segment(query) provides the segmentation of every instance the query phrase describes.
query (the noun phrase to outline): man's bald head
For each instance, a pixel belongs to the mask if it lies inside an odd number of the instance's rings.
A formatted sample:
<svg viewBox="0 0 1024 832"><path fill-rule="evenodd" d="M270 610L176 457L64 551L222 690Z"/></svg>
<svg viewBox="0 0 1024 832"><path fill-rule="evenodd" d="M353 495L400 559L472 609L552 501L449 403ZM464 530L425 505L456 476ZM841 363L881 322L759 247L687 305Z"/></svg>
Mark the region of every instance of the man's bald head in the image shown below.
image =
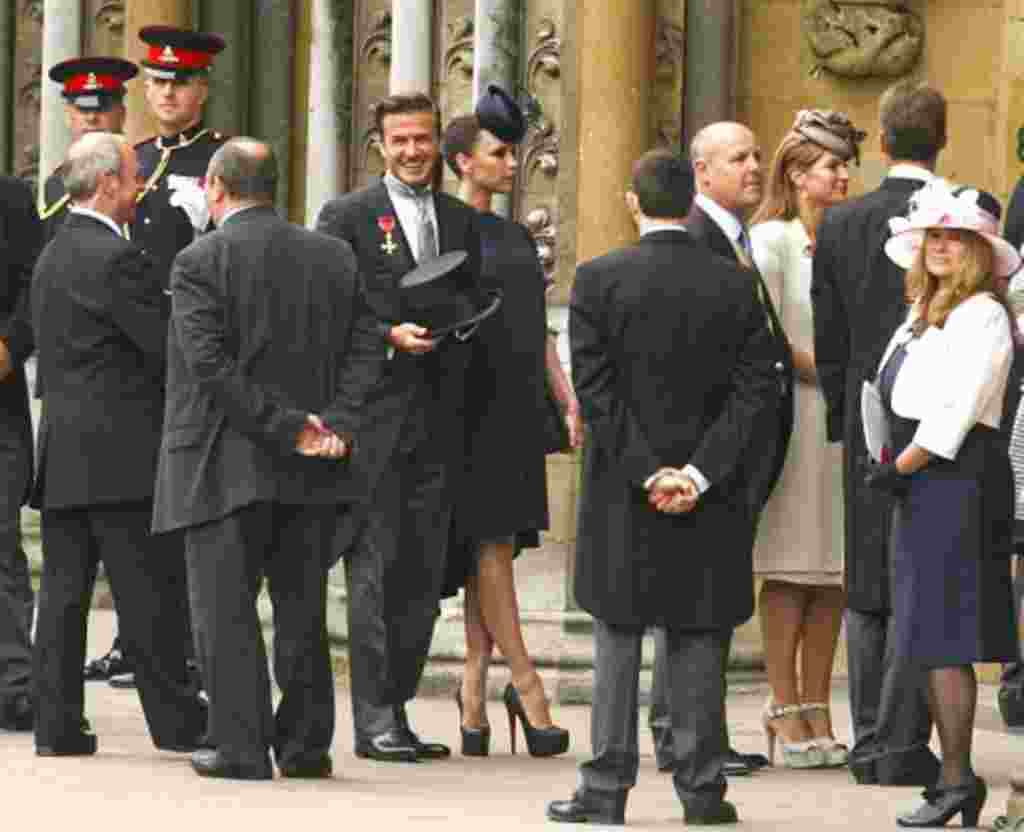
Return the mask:
<svg viewBox="0 0 1024 832"><path fill-rule="evenodd" d="M230 197L237 201L274 202L278 177L277 161L272 149L267 143L250 137L238 137L230 140L219 148L208 163L207 179L219 178Z"/></svg>
<svg viewBox="0 0 1024 832"><path fill-rule="evenodd" d="M711 199L721 207L741 217L751 212L761 202L762 190L761 151L754 133L744 125L734 122L716 122L701 129L692 140L690 151L698 192Z"/></svg>

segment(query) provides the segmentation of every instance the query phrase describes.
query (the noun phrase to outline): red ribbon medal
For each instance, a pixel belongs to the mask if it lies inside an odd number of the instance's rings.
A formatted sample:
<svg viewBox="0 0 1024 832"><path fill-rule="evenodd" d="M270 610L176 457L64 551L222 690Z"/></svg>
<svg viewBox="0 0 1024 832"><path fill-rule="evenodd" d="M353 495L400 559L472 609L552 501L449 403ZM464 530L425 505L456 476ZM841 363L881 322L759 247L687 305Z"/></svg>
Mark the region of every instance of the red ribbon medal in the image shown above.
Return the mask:
<svg viewBox="0 0 1024 832"><path fill-rule="evenodd" d="M396 251L398 247L393 240L392 233L395 227L395 217L392 215L384 215L377 218L378 226L385 235L385 242L380 246L385 253L391 255Z"/></svg>

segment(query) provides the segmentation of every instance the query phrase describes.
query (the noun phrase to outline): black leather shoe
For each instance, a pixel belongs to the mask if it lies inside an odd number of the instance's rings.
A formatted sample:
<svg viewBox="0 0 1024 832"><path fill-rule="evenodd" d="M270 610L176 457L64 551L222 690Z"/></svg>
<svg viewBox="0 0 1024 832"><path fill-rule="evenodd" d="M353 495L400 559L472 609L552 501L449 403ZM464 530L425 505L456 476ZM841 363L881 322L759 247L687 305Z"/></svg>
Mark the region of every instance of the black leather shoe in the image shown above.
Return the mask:
<svg viewBox="0 0 1024 832"><path fill-rule="evenodd" d="M418 735L411 731L408 731L407 738L413 745L417 758L421 760L426 759L444 759L451 756L451 750L449 746L438 742L423 742Z"/></svg>
<svg viewBox="0 0 1024 832"><path fill-rule="evenodd" d="M765 755L757 753L742 753L730 748L729 751L729 759L735 761L744 763L747 767L753 771L770 766L770 762Z"/></svg>
<svg viewBox="0 0 1024 832"><path fill-rule="evenodd" d="M685 822L689 825L708 825L733 824L738 822L738 815L735 807L731 802L718 798L708 800L701 798L695 798L684 802L684 808Z"/></svg>
<svg viewBox="0 0 1024 832"><path fill-rule="evenodd" d="M191 761L192 767L198 775L206 777L248 780L273 780L273 770L270 762L269 755L265 755L262 762L244 762L228 760L219 751L211 749L202 749L194 752Z"/></svg>
<svg viewBox="0 0 1024 832"><path fill-rule="evenodd" d="M607 794L578 790L570 800L554 801L548 804L546 813L549 820L566 823L590 823L608 825L623 825L626 800L626 792Z"/></svg>
<svg viewBox="0 0 1024 832"><path fill-rule="evenodd" d="M83 675L85 681L108 681L113 677L134 673L134 664L123 653L119 646L115 643L106 655L90 661L84 666Z"/></svg>
<svg viewBox="0 0 1024 832"><path fill-rule="evenodd" d="M356 743L355 752L357 757L387 762L417 762L417 749L412 740L403 733L394 730L366 739L361 739Z"/></svg>
<svg viewBox="0 0 1024 832"><path fill-rule="evenodd" d="M969 782L955 787L937 787L924 790L923 796L926 802L913 812L897 818L897 823L904 827L942 827L959 812L963 828L972 828L977 826L979 816L987 795L987 789L984 779L975 778Z"/></svg>
<svg viewBox="0 0 1024 832"><path fill-rule="evenodd" d="M285 763L279 763L278 767L282 777L301 779L324 779L331 778L333 773L333 764L330 755L325 752L310 758L296 760Z"/></svg>
<svg viewBox="0 0 1024 832"><path fill-rule="evenodd" d="M117 689L132 689L136 687L135 676L134 672L130 671L113 675L109 678L108 683L110 687Z"/></svg>
<svg viewBox="0 0 1024 832"><path fill-rule="evenodd" d="M1024 686L1017 684L1004 684L1000 687L997 698L999 711L1007 728L1014 729L1024 728Z"/></svg>
<svg viewBox="0 0 1024 832"><path fill-rule="evenodd" d="M723 763L722 770L723 775L731 777L750 775L754 770L741 754L731 749L730 749Z"/></svg>
<svg viewBox="0 0 1024 832"><path fill-rule="evenodd" d="M97 750L97 737L93 734L82 731L76 734L72 734L51 742L36 743L36 755L44 757L63 756L87 756L95 754Z"/></svg>
<svg viewBox="0 0 1024 832"><path fill-rule="evenodd" d="M0 730L11 731L32 731L34 724L34 707L30 696L26 692L16 695L8 701L0 705Z"/></svg>

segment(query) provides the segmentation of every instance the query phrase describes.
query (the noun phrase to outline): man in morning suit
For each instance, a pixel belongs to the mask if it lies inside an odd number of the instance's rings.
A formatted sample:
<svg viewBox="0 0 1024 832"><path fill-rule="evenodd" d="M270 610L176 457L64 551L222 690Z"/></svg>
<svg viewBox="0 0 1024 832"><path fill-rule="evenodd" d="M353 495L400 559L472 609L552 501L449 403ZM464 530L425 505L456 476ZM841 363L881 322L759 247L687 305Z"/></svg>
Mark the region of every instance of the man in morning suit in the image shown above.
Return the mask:
<svg viewBox="0 0 1024 832"><path fill-rule="evenodd" d="M39 755L82 755L96 752L96 737L88 731L83 714L83 665L88 611L98 563L104 563L127 650L136 658L136 684L151 736L158 748L182 751L195 749L206 726L206 709L187 680L184 655L183 587L172 579L181 550L150 534L153 487L163 414L168 303L151 260L121 234L135 211L137 163L134 151L120 136L91 132L70 148L65 177L72 213L39 258L33 278L31 304L40 375L45 379L47 435L42 443L34 499L42 511L43 564L35 648L36 750Z"/></svg>
<svg viewBox="0 0 1024 832"><path fill-rule="evenodd" d="M318 216L317 229L349 241L357 256L368 299L393 354L378 386L367 402L367 432L354 468L369 499L353 544L345 551L356 755L384 761L416 761L449 756L447 745L422 741L410 727L404 704L415 695L430 645L444 579L454 475L462 469L464 377L471 345L454 336L433 340L426 329L405 317L398 280L419 262L457 249L468 252L467 274L479 275L479 241L473 208L430 187L439 162L438 116L433 101L421 93L386 97L375 110L388 172L382 181L358 192L329 201Z"/></svg>
<svg viewBox="0 0 1024 832"><path fill-rule="evenodd" d="M330 777L334 714L334 685L326 630L326 585L340 510L357 496L347 457L360 450L359 417L366 394L378 377L385 347L361 298L356 261L348 244L285 222L273 210L278 168L270 147L253 139L232 139L213 155L206 176L207 199L216 228L178 254L172 272L172 315L168 361L168 395L157 481L154 518L155 532L184 531L191 609L201 670L210 701L209 747L193 754L192 766L200 776L246 779L271 779L270 748L284 777ZM256 600L265 577L274 611L274 677L283 695L275 712Z"/></svg>
<svg viewBox="0 0 1024 832"><path fill-rule="evenodd" d="M665 150L646 153L635 165L627 203L641 234L641 242L579 266L569 307L573 378L587 431L579 516L574 594L582 608L594 615L595 671L592 728L593 758L580 767L580 786L571 799L549 804L548 818L565 822L623 823L626 800L638 770L637 707L642 635L648 625L663 628L662 672L669 678L670 771L688 823L735 823L737 810L723 798L726 790L725 668L733 628L753 615L752 550L756 516L748 496L748 479L763 449L753 444L760 415L776 406L779 394L769 327L749 273L697 243L683 226L692 193L686 162Z"/></svg>
<svg viewBox="0 0 1024 832"><path fill-rule="evenodd" d="M747 483L753 517L756 522L781 472L793 425L793 365L790 347L769 294L753 262L745 219L760 203L762 192L761 152L754 134L740 123L720 122L705 127L694 137L690 153L697 193L686 219L686 228L691 237L717 255L748 269L764 310L771 337L771 351L779 394L777 404L762 413L757 425L757 446L762 449L761 461L749 474ZM667 729L669 692L667 679L661 659L664 647L662 633L655 631L655 657L649 717L659 767L665 771L671 763L671 734ZM728 775L743 775L768 764L762 754L743 753L731 749L725 770Z"/></svg>
<svg viewBox="0 0 1024 832"><path fill-rule="evenodd" d="M860 409L862 383L874 379L881 356L893 332L906 316L904 274L884 253L891 218L906 213L910 196L932 177L938 155L946 144L946 101L937 90L919 82L904 82L889 89L880 101L881 150L891 165L879 189L827 210L818 232L812 271L811 295L814 320L816 364L826 405L827 439L844 443L844 464L846 629L848 645L850 700L855 742L848 765L858 783L928 786L938 780L938 761L927 746L932 724L925 699L924 678L887 652L890 609L888 554L892 498L864 484L869 457L864 440Z"/></svg>
<svg viewBox="0 0 1024 832"><path fill-rule="evenodd" d="M14 177L0 177L0 360L0 730L31 730L33 722L31 633L34 610L34 600L28 564L21 540L20 511L32 480L33 460L33 440L25 375L23 365L34 346L27 310L32 270L42 242L42 228L29 186Z"/></svg>

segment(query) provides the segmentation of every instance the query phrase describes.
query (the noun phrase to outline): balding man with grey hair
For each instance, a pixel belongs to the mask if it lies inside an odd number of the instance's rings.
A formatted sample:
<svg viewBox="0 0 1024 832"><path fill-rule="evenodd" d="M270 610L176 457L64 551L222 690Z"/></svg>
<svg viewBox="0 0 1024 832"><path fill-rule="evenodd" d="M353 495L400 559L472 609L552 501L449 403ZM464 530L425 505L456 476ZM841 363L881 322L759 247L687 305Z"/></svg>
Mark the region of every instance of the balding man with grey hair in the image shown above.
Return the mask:
<svg viewBox="0 0 1024 832"><path fill-rule="evenodd" d="M37 262L32 285L32 314L40 372L46 388L44 427L41 432L39 470L32 502L41 509L44 559L34 658L37 705L35 732L37 754L45 756L90 755L98 745L84 718L83 670L86 623L98 562L104 562L127 648L136 660L136 683L154 745L165 750L192 751L198 747L206 727L206 709L185 674L181 540L150 535L154 476L162 423L168 306L152 261L123 236L123 228L134 216L138 184L135 151L121 136L95 132L78 139L69 151L64 180L72 203L68 219Z"/></svg>

